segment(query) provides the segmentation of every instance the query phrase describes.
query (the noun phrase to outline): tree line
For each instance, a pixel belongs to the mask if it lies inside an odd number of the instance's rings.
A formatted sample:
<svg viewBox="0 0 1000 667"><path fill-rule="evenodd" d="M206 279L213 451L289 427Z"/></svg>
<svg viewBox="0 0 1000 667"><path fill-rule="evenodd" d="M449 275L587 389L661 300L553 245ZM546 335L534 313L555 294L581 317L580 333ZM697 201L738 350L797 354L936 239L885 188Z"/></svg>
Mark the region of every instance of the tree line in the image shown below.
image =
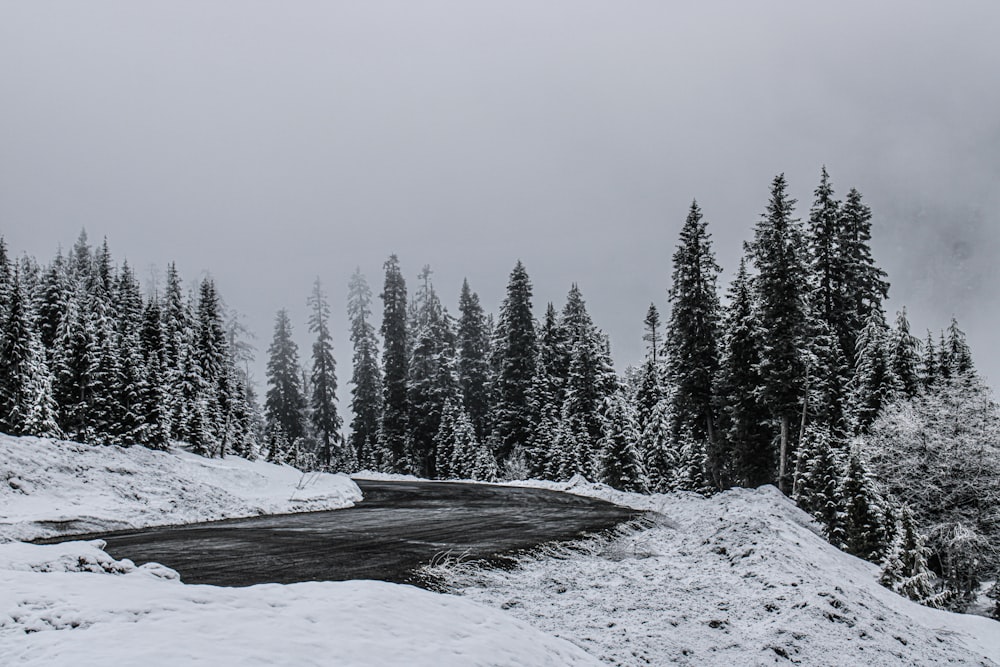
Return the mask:
<svg viewBox="0 0 1000 667"><path fill-rule="evenodd" d="M666 320L651 303L643 320L646 358L620 376L614 371L608 336L594 324L578 285L572 285L561 308L549 302L536 318L528 270L517 261L498 314L487 314L466 280L460 288L456 315L443 306L429 266L422 269L410 293L397 255L385 261L379 320L372 291L359 268L349 281L347 314L352 348L348 429L339 415L328 298L318 279L307 300L313 344L307 370L301 362L287 310L278 311L268 353L266 394L261 411L245 367L252 352L236 320L226 316L213 282L206 277L185 295L174 265L167 267L165 290L143 296L128 262L116 268L106 243L93 250L83 234L67 257L59 253L45 268L29 257L11 261L0 239L0 430L107 444L141 443L158 449L180 440L206 456L233 453L311 468L412 473L426 478L494 480L533 477L566 481L577 475L630 491L711 493L734 486L776 485L819 521L831 543L883 566L884 583L929 605L966 605L976 584L996 567L997 497L988 490L989 474L974 476L979 485L957 482L951 472L973 444L950 448L940 474L966 493L930 500L918 494L920 458L910 452L910 467L892 469L879 454L913 434L885 420L909 408L926 420L943 403L977 397L988 404L977 444L981 471L997 469L996 416L957 322L923 344L911 331L904 308L889 326L883 306L890 286L870 251L872 213L855 188L839 201L824 168L805 221L798 217L783 174L775 177L725 299L719 297L719 274L709 227L697 202L691 202L673 257ZM972 495L984 511L941 522L942 512ZM934 416L936 426L962 411ZM932 586L932 567L945 584Z"/></svg>

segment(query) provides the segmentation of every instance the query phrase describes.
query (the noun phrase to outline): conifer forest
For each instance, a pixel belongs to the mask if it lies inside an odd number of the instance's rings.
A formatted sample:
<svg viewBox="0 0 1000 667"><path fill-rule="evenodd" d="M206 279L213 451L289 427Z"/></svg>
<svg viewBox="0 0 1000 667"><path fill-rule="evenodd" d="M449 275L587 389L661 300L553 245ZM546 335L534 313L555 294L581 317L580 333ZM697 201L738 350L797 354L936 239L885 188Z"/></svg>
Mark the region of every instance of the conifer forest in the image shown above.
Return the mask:
<svg viewBox="0 0 1000 667"><path fill-rule="evenodd" d="M962 610L983 581L995 581L1000 567L1000 414L956 320L925 332L912 331L905 308L888 314L889 279L871 252L872 212L855 188L839 198L824 167L808 208L791 199L784 175L775 176L730 285L721 285L709 222L697 201L686 211L675 248L663 252L673 271L662 302L634 315L647 351L641 365L616 372L608 336L591 319L584 294L573 284L563 304L535 303L529 268L515 261L499 311L486 312L471 284L435 286L429 266L408 280L396 255L389 255L375 285L358 268L343 287L349 293L347 313L331 313L326 285L317 280L303 295L310 309L307 322L293 322L285 309L278 312L266 354L266 384L259 396L248 369L254 355L244 326L227 309L211 277L185 283L174 265L165 266L163 285L144 291L131 265L114 259L107 239L96 245L83 233L69 251L43 261L0 245L0 432L158 450L179 443L204 456L262 458L308 470L377 471L437 479L483 480L587 478L626 491L715 493L729 488L773 484L815 519L832 545L882 566L882 584L928 606ZM349 329L352 351L334 350L332 331ZM297 327L307 330L313 345L301 351L294 341Z"/></svg>

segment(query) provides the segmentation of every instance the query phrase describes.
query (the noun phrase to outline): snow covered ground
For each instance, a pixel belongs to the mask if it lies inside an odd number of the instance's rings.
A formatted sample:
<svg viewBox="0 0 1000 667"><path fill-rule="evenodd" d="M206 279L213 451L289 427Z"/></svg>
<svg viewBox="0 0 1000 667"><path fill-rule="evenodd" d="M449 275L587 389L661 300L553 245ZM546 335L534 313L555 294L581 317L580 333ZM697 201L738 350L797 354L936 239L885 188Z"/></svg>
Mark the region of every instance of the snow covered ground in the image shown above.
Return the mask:
<svg viewBox="0 0 1000 667"><path fill-rule="evenodd" d="M986 618L928 609L900 597L877 584L878 568L833 548L817 534L809 518L771 486L755 490L735 490L707 499L693 494L635 495L576 480L569 483L529 482L523 484L589 495L660 513L648 526L620 530L617 535L526 557L514 571L481 569L472 564L446 564L434 570L457 592L469 598L505 610L532 625L569 640L607 662L620 665L762 665L766 664L857 665L1000 664L1000 623Z"/></svg>
<svg viewBox="0 0 1000 667"><path fill-rule="evenodd" d="M114 561L96 541L43 546L17 543L0 544L0 665L81 667L115 665L174 666L179 665L244 666L248 665L341 666L369 665L413 667L515 665L527 667L600 665L599 661L568 642L543 633L501 611L457 597L433 593L408 586L369 581L299 583L285 586L272 584L242 588L184 585L173 571L157 565L134 566L130 561Z"/></svg>
<svg viewBox="0 0 1000 667"><path fill-rule="evenodd" d="M362 498L359 488L346 475L317 473L304 474L294 468L238 458L209 459L179 450L164 452L138 447L125 448L97 446L29 437L0 436L0 542L5 541L172 524L179 524L226 518L349 507Z"/></svg>

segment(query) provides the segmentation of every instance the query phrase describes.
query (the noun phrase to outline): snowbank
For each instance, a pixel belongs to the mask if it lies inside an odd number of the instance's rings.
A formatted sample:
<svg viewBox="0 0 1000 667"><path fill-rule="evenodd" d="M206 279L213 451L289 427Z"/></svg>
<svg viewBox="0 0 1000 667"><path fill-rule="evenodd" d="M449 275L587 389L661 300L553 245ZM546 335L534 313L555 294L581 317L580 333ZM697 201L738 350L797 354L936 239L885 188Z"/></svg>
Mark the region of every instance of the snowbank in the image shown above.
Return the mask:
<svg viewBox="0 0 1000 667"><path fill-rule="evenodd" d="M598 661L566 641L546 635L504 613L467 600L400 585L369 581L300 583L286 586L271 584L240 588L183 585L166 567L148 565L136 568L130 561L116 561L101 550L101 541L64 543L56 545L0 544L0 665L81 667L115 665L173 666L178 665L244 666L253 664L306 666L317 665L453 666L518 665L526 667L600 665Z"/></svg>
<svg viewBox="0 0 1000 667"><path fill-rule="evenodd" d="M567 483L539 482L517 483L602 498L619 504L661 513L652 525L620 530L618 535L523 558L515 571L480 569L473 564L449 563L434 570L454 591L478 601L504 609L539 628L569 640L612 664L757 665L791 661L807 665L1000 664L1000 623L986 618L928 609L903 598L877 584L878 567L835 549L819 536L815 524L774 487L730 491L708 499L695 494L643 495L624 493L579 478Z"/></svg>
<svg viewBox="0 0 1000 667"><path fill-rule="evenodd" d="M224 459L209 459L182 451L160 452L138 446L128 448L97 446L29 437L0 436L0 541L27 540L36 538L259 515L349 507L363 497L356 484L343 474L303 473L293 468L231 456Z"/></svg>

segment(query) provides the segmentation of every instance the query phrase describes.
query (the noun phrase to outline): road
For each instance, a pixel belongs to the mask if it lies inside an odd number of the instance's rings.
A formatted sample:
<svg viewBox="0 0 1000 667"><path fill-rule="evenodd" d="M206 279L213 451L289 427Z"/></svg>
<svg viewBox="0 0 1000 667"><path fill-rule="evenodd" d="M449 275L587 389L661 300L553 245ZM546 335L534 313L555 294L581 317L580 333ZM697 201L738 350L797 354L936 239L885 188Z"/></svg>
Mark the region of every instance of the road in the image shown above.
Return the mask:
<svg viewBox="0 0 1000 667"><path fill-rule="evenodd" d="M117 558L129 558L138 564L155 561L177 570L185 582L231 586L323 580L371 579L426 585L414 571L444 552L476 559L500 557L550 541L578 538L639 516L639 512L601 501L547 490L444 482L358 481L365 499L351 509L269 516L87 536L106 540L106 551Z"/></svg>

